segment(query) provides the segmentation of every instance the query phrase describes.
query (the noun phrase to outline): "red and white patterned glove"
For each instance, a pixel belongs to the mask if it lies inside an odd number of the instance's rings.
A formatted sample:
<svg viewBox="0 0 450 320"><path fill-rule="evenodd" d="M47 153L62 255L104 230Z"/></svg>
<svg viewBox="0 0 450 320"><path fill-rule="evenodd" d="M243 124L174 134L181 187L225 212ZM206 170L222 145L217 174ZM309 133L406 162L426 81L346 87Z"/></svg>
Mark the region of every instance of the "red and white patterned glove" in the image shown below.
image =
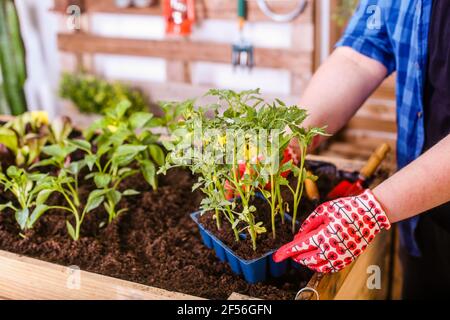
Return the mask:
<svg viewBox="0 0 450 320"><path fill-rule="evenodd" d="M293 241L280 248L273 256L274 262L279 262L289 258L315 271L325 273L339 271L348 265L360 255L379 232L383 229L389 229L391 225L382 207L370 190L367 190L359 196L343 198L327 202L319 206L305 221Z"/></svg>

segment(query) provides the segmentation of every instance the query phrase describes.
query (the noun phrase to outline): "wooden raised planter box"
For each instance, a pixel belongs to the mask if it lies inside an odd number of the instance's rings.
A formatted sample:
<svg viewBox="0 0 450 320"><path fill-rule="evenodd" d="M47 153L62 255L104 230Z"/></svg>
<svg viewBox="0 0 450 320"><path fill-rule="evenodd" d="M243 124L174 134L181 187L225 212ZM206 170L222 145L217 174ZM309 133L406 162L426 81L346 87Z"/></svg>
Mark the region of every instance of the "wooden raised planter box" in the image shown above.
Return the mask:
<svg viewBox="0 0 450 320"><path fill-rule="evenodd" d="M197 297L139 284L84 271L73 270L68 266L63 266L7 252L0 250L0 299L203 299ZM299 295L299 299L316 299L315 290L319 295L319 299L386 299L389 295L392 254L392 231L384 231L364 253L350 266L339 273L323 275L315 273L303 293ZM311 160L320 160L334 163L339 169L351 171L359 170L365 164L359 161L347 160L317 156L311 156ZM368 267L373 265L378 266L381 272L381 289L368 289L367 281L370 275ZM229 299L251 299L253 298L233 293Z"/></svg>

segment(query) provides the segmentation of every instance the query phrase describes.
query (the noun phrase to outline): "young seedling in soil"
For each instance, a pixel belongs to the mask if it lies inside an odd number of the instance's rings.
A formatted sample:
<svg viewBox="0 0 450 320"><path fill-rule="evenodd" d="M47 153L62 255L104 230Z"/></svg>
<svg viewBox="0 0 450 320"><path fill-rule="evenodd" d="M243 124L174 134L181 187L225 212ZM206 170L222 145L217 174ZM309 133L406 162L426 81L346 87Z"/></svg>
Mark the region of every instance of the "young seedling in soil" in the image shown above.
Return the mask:
<svg viewBox="0 0 450 320"><path fill-rule="evenodd" d="M108 223L110 223L122 213L126 211L126 209L117 210L116 208L123 196L130 196L140 194L137 191L130 189L120 192L119 187L120 183L125 179L138 173L138 170L128 167L135 159L139 153L146 149L146 146L134 145L122 145L113 149L113 153L109 153L110 159L106 161L102 161L103 151L107 150L103 148L96 153L92 153L92 145L87 141L78 139L67 142L86 153L84 161L91 172L84 179L93 179L99 193L103 194L105 198L103 205L108 214Z"/></svg>
<svg viewBox="0 0 450 320"><path fill-rule="evenodd" d="M293 195L293 208L292 233L295 234L296 232L296 221L300 204L302 197L304 189L304 183L307 178L316 182L317 177L313 175L308 175L307 171L305 167L305 161L307 153L308 148L312 143L314 138L319 135L325 135L324 129L316 128L307 129L301 128L296 127L291 128L293 132L293 136L297 139L301 152L299 165L297 166L290 164L287 165L287 169L292 171L297 180L296 186L293 189L289 184L285 184L289 189Z"/></svg>
<svg viewBox="0 0 450 320"><path fill-rule="evenodd" d="M121 153L132 150L139 150L133 159L146 180L153 189L157 189L157 183L156 172L158 167L164 164L165 156L163 149L159 145L159 137L150 130L159 124L159 120L153 117L153 114L146 112L135 112L131 116L127 116L127 112L132 105L126 100L121 102L114 108L107 111L105 116L93 124L84 134L87 140L92 142L97 148L97 155L108 162L112 162L113 156L117 154L117 149L124 145L129 145L121 149ZM131 162L127 165L131 166ZM120 166L125 166L121 163Z"/></svg>
<svg viewBox="0 0 450 320"><path fill-rule="evenodd" d="M0 212L7 208L11 209L14 212L15 218L22 232L32 229L35 224L44 213L51 209L56 209L59 207L46 205L45 203L51 193L48 189L52 186L53 177L45 174L35 173L29 173L22 169L11 165L7 170L6 174L0 173L0 183L3 187L5 192L11 192L15 199L14 203L10 202L4 204L0 204ZM21 236L25 237L25 235L21 233Z"/></svg>
<svg viewBox="0 0 450 320"><path fill-rule="evenodd" d="M102 204L105 198L105 190L95 190L91 191L85 204L81 203L78 190L79 184L79 177L81 170L87 165L84 159L79 161L67 162L67 159L70 159L70 155L78 149L75 143L65 145L67 146L54 145L43 147L43 153L50 157L37 163L33 168L52 165L57 168L57 175L51 181L51 183L45 191L49 194L56 192L62 195L66 203L59 206L57 208L71 213L75 221L75 226L68 220L66 220L67 231L73 240L79 240L81 226L87 213L91 212Z"/></svg>

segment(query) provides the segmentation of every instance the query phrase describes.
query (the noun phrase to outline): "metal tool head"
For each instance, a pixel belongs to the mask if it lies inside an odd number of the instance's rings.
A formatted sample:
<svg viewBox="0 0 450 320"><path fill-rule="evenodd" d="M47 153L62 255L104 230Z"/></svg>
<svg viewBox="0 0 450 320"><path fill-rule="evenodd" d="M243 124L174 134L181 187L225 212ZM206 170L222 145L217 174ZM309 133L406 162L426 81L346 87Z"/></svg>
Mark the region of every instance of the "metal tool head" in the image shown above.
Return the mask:
<svg viewBox="0 0 450 320"><path fill-rule="evenodd" d="M245 41L241 41L241 42L233 44L232 47L232 63L233 67L241 67L251 69L254 65L254 50L253 45Z"/></svg>

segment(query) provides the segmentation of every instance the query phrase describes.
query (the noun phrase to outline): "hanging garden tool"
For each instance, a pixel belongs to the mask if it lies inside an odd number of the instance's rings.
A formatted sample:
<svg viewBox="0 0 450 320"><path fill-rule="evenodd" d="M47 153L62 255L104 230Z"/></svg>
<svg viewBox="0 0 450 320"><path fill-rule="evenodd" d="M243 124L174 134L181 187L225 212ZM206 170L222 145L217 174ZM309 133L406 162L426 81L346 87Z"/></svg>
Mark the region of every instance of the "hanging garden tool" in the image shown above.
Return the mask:
<svg viewBox="0 0 450 320"><path fill-rule="evenodd" d="M367 186L366 182L375 172L381 163L386 157L390 150L390 146L386 143L384 143L376 149L376 150L371 156L365 166L361 169L358 180L356 182L352 182L345 180L341 182L328 194L327 198L331 200L332 199L336 199L342 197L347 197L356 196L362 193Z"/></svg>
<svg viewBox="0 0 450 320"><path fill-rule="evenodd" d="M244 28L247 17L247 0L237 0L238 2L237 6L239 26L239 40L232 45L232 64L235 68L236 66L242 67L250 69L254 66L254 54L253 45L249 41L244 38Z"/></svg>
<svg viewBox="0 0 450 320"><path fill-rule="evenodd" d="M257 2L258 6L263 13L268 17L277 22L288 22L292 21L298 17L301 13L303 13L307 5L307 0L300 0L294 10L288 13L284 14L276 13L272 11L266 2L266 0L257 0Z"/></svg>
<svg viewBox="0 0 450 320"><path fill-rule="evenodd" d="M132 6L136 7L137 8L145 8L151 6L155 4L156 0L115 0L115 3L118 8L128 8Z"/></svg>
<svg viewBox="0 0 450 320"><path fill-rule="evenodd" d="M166 34L172 34L186 36L191 34L192 30L192 26L195 22L195 0L164 0L163 7L163 12L165 17L166 23Z"/></svg>

